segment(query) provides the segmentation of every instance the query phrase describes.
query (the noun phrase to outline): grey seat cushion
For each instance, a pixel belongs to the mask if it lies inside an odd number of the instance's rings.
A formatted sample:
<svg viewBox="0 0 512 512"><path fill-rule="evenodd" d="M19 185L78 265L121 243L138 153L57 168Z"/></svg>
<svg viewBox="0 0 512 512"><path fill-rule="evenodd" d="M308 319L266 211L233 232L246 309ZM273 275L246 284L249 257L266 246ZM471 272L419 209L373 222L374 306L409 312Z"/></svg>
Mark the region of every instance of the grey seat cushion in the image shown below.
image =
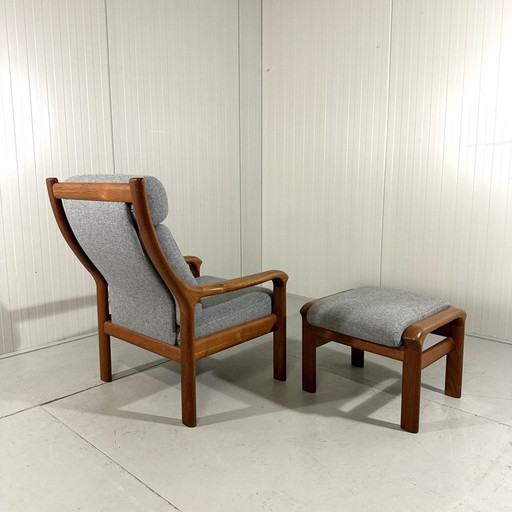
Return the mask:
<svg viewBox="0 0 512 512"><path fill-rule="evenodd" d="M307 320L312 325L338 332L349 336L384 345L395 347L402 345L402 334L407 327L450 306L446 301L439 299L405 291L375 287L361 287L321 299L310 308L307 314Z"/></svg>
<svg viewBox="0 0 512 512"><path fill-rule="evenodd" d="M264 287L256 286L253 287L204 298L201 300L202 308L198 313L196 310L196 337L201 337L252 320L271 314L272 310L272 292ZM197 278L198 285L213 283L223 281L224 279L212 276L201 276Z"/></svg>

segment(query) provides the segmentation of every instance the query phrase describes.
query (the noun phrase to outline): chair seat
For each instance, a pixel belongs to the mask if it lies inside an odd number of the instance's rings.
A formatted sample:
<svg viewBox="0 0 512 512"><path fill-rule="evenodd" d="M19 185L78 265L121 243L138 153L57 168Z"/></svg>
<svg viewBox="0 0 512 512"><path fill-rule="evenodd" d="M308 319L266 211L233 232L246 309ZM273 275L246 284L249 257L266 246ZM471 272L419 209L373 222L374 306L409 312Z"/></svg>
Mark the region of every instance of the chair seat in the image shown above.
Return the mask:
<svg viewBox="0 0 512 512"><path fill-rule="evenodd" d="M405 329L413 324L445 309L450 306L446 301L439 299L411 292L377 287L362 287L323 298L316 302L309 310L307 314L307 320L312 325L364 340L388 346L396 347L402 345L402 335Z"/></svg>
<svg viewBox="0 0 512 512"><path fill-rule="evenodd" d="M201 300L202 309L196 313L196 336L200 337L259 318L268 315L272 314L272 293L269 289L259 286L255 286L222 294L206 297ZM197 278L197 285L208 284L224 281L225 279L213 276L201 276Z"/></svg>

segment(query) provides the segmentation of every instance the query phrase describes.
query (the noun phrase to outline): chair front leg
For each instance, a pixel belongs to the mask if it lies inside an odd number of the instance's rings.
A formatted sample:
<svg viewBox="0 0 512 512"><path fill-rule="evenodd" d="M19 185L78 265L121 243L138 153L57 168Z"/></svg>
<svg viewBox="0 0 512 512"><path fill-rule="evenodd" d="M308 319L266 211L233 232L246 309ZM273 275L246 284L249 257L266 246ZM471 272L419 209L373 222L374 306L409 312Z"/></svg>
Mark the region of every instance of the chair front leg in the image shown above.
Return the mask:
<svg viewBox="0 0 512 512"><path fill-rule="evenodd" d="M404 354L402 378L401 426L401 428L406 431L413 433L417 433L419 429L420 401L421 388L422 350L415 350L406 347Z"/></svg>
<svg viewBox="0 0 512 512"><path fill-rule="evenodd" d="M194 348L195 328L195 321L194 312L195 302L180 304L181 324L180 356L181 374L181 390L182 412L182 423L189 427L195 427L197 424L196 399L196 357Z"/></svg>
<svg viewBox="0 0 512 512"><path fill-rule="evenodd" d="M284 321L282 326L277 328L273 335L273 367L274 379L282 381L286 381L286 326Z"/></svg>
<svg viewBox="0 0 512 512"><path fill-rule="evenodd" d="M454 348L447 354L446 359L445 388L445 395L460 399L462 390L463 362L464 338L464 318L458 318L450 324L451 336L454 342Z"/></svg>
<svg viewBox="0 0 512 512"><path fill-rule="evenodd" d="M277 324L273 334L273 367L274 379L282 381L286 381L286 366L287 368L286 356L286 290L284 285L276 284L274 286L274 311L277 317Z"/></svg>
<svg viewBox="0 0 512 512"><path fill-rule="evenodd" d="M181 391L182 413L182 423L189 427L195 427L197 424L196 399L196 362L193 352L189 350L181 351Z"/></svg>

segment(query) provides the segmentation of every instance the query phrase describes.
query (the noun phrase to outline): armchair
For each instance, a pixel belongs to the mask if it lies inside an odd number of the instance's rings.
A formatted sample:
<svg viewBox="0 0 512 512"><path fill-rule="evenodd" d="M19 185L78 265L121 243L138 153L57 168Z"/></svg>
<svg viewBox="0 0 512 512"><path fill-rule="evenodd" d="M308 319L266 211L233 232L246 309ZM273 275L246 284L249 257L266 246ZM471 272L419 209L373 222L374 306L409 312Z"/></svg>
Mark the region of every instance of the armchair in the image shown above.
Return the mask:
<svg viewBox="0 0 512 512"><path fill-rule="evenodd" d="M180 363L181 370L182 423L190 427L196 426L196 361L202 358L257 337L273 332L273 359L274 379L286 381L286 284L288 277L283 271L273 270L228 280L200 274L201 259L194 256L183 257L169 229L162 224L168 213L167 196L163 185L154 177L135 177L127 175L84 175L73 177L61 184L56 178L47 178L47 187L51 205L59 228L69 246L94 279L96 284L101 379L106 382L112 381L110 335ZM273 284L273 291L257 286L270 280Z"/></svg>

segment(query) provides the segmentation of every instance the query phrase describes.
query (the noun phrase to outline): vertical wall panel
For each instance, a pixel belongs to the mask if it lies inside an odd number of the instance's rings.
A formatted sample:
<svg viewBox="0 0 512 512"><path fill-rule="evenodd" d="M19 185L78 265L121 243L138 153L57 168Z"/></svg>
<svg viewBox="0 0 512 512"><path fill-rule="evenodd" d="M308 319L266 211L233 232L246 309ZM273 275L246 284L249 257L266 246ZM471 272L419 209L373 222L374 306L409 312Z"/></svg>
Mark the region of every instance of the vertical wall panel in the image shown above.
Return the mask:
<svg viewBox="0 0 512 512"><path fill-rule="evenodd" d="M0 5L0 151L2 155L0 175L0 300L1 337L0 353L23 349L92 331L95 323L93 283L64 243L51 214L46 195L45 177L55 176L61 179L75 173L112 171L111 131L109 110L105 8L103 1L1 0Z"/></svg>
<svg viewBox="0 0 512 512"><path fill-rule="evenodd" d="M161 177L170 195L169 224L183 250L205 258L205 272L232 275L276 266L290 273L289 291L314 297L352 286L379 283L443 296L468 310L470 332L512 340L512 65L512 0L194 0L0 0L0 354L27 348L91 331L95 326L93 282L64 244L48 207L43 178L87 172L149 173Z"/></svg>
<svg viewBox="0 0 512 512"><path fill-rule="evenodd" d="M388 79L388 64L391 6L389 0L322 0L267 0L263 4L263 266L282 268L290 274L289 291L305 295L316 296L359 285L379 284Z"/></svg>
<svg viewBox="0 0 512 512"><path fill-rule="evenodd" d="M108 0L107 7L113 117L114 150L117 173L145 173L155 175L163 181L169 194L170 212L167 222L183 252L196 254L204 259L204 272L230 276L239 275L240 269L239 81L238 68L238 4L236 0L209 1L163 0Z"/></svg>
<svg viewBox="0 0 512 512"><path fill-rule="evenodd" d="M241 262L242 274L249 274L258 272L262 270L262 147L262 93L261 89L262 71L262 9L261 0L239 0L239 62L240 84L240 169L241 187L240 191L241 211Z"/></svg>
<svg viewBox="0 0 512 512"><path fill-rule="evenodd" d="M486 336L512 340L512 271L509 263L512 259L512 99L512 4L511 0L459 1L394 0L393 12L388 152L386 159L386 189L383 240L382 285L413 289L443 296L468 310L468 330Z"/></svg>

